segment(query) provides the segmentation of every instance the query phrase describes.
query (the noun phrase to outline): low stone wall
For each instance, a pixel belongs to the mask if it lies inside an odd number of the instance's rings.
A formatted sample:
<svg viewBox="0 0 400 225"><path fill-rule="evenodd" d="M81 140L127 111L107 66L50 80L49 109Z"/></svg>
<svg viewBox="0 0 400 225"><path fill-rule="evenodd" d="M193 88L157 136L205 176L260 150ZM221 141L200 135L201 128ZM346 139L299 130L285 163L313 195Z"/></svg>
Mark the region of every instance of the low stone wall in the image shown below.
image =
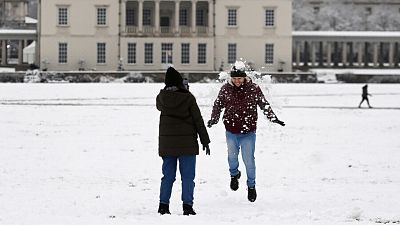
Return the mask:
<svg viewBox="0 0 400 225"><path fill-rule="evenodd" d="M76 83L99 82L123 82L127 83L142 82L164 82L165 71L84 71L40 71L40 78L41 82L67 82ZM315 73L293 72L286 73L272 72L270 73L264 73L261 75L271 75L274 82L283 83L313 83L318 81ZM217 80L219 76L219 72L217 71L204 72L200 71L181 72L183 77L188 78L190 83L199 82L211 82ZM8 72L6 73L0 73L0 82L24 82L25 72Z"/></svg>
<svg viewBox="0 0 400 225"><path fill-rule="evenodd" d="M336 74L336 77L337 81L347 83L400 83L400 74L398 75L393 74L389 75L383 75L363 74Z"/></svg>
<svg viewBox="0 0 400 225"><path fill-rule="evenodd" d="M25 76L25 72L0 72L0 82L7 82L16 83L23 82L24 76Z"/></svg>

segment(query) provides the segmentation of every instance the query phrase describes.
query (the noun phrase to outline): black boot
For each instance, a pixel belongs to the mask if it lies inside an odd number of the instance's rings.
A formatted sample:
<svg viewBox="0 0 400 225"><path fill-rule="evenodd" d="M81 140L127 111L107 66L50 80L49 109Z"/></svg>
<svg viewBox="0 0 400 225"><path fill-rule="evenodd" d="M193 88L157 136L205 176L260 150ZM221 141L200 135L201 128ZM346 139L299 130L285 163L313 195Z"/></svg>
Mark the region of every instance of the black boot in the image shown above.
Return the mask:
<svg viewBox="0 0 400 225"><path fill-rule="evenodd" d="M256 190L255 187L248 187L248 199L250 202L254 202L256 200L257 196Z"/></svg>
<svg viewBox="0 0 400 225"><path fill-rule="evenodd" d="M192 205L187 204L183 204L183 215L196 215L196 213L193 209Z"/></svg>
<svg viewBox="0 0 400 225"><path fill-rule="evenodd" d="M162 215L167 214L171 214L169 210L169 205L167 204L161 203L159 204L158 213L160 213Z"/></svg>
<svg viewBox="0 0 400 225"><path fill-rule="evenodd" d="M239 173L237 175L233 176L231 176L230 188L234 191L238 190L239 186L239 184L238 180L241 176L241 172L239 170Z"/></svg>

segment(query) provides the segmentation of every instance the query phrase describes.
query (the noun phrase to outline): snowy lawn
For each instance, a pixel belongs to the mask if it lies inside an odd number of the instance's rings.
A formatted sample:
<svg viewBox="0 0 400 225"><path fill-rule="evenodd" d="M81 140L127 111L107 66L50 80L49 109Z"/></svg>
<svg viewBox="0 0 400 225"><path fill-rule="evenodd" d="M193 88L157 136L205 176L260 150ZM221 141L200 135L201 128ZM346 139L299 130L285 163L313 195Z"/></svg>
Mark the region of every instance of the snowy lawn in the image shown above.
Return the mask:
<svg viewBox="0 0 400 225"><path fill-rule="evenodd" d="M194 207L198 215L187 217L182 215L180 196L180 178L178 172L170 207L172 215L159 216L157 212L162 159L157 154L158 123L159 113L155 107L155 98L163 84L0 84L0 225L64 225L113 224L119 225L166 224L301 224L370 224L389 223L400 224L400 85L369 84L370 100L373 109L358 109L362 84L286 84L264 85L263 89L279 118L287 123L285 127L267 122L264 116L260 115L257 134L256 154L258 199L252 204L247 199L245 176L240 179L240 188L237 192L230 191L224 127L221 122L209 130L211 141L211 156L206 156L203 152L198 156ZM197 98L205 121L209 119L212 105L221 84L191 84L191 90ZM245 172L242 162L239 169Z"/></svg>

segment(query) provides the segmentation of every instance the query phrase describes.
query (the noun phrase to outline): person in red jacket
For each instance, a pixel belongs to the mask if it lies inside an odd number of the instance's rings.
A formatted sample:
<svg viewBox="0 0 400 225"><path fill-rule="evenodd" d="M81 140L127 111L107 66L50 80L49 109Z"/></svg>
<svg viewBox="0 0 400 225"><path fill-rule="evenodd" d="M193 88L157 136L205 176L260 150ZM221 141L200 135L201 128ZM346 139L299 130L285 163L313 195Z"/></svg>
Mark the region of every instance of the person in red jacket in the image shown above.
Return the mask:
<svg viewBox="0 0 400 225"><path fill-rule="evenodd" d="M230 188L234 191L238 190L239 186L238 180L242 174L238 169L239 165L238 156L241 151L243 161L245 165L247 175L248 199L251 202L255 202L257 195L255 185L256 174L255 157L254 158L256 136L257 122L258 117L257 112L257 106L260 107L266 117L273 122L285 126L284 122L279 120L273 111L269 103L264 96L259 86L252 82L246 74L245 68L241 63L236 62L230 73L231 78L221 88L217 98L214 103L211 118L206 125L210 128L218 123L222 110L225 108L223 119L226 131L226 137L228 152L228 160L230 176L231 176Z"/></svg>

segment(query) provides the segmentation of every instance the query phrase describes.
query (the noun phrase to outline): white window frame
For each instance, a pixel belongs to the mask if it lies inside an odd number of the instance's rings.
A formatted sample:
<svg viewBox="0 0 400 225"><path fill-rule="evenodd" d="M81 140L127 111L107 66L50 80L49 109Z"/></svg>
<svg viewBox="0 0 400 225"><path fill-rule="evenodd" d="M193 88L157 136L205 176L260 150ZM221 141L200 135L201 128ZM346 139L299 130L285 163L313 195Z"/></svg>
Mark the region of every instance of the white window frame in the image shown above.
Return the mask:
<svg viewBox="0 0 400 225"><path fill-rule="evenodd" d="M201 9L196 9L196 26L206 26L205 13L205 9L199 8Z"/></svg>
<svg viewBox="0 0 400 225"><path fill-rule="evenodd" d="M238 7L228 7L227 10L227 27L237 27L238 25ZM232 13L234 12L234 14L230 14ZM233 17L234 15L234 19Z"/></svg>
<svg viewBox="0 0 400 225"><path fill-rule="evenodd" d="M152 26L152 15L153 13L151 9L147 8L143 8L142 19L143 26Z"/></svg>
<svg viewBox="0 0 400 225"><path fill-rule="evenodd" d="M148 65L152 65L154 62L154 44L152 43L144 43L144 64ZM149 60L151 61L148 61Z"/></svg>
<svg viewBox="0 0 400 225"><path fill-rule="evenodd" d="M237 44L235 43L228 43L227 60L228 63L230 64L234 64L237 58Z"/></svg>
<svg viewBox="0 0 400 225"><path fill-rule="evenodd" d="M275 8L268 7L264 9L264 26L267 28L272 28L276 27L276 8Z"/></svg>
<svg viewBox="0 0 400 225"><path fill-rule="evenodd" d="M107 47L106 42L98 42L96 46L97 54L96 53L97 59L97 61L96 59L97 64L103 65L106 64ZM100 48L104 46L104 49Z"/></svg>
<svg viewBox="0 0 400 225"><path fill-rule="evenodd" d="M207 44L205 43L198 43L198 47L197 62L199 64L207 64ZM204 49L202 48L204 45Z"/></svg>
<svg viewBox="0 0 400 225"><path fill-rule="evenodd" d="M274 64L275 45L272 43L266 43L265 46L265 58L264 60L265 64L270 65Z"/></svg>
<svg viewBox="0 0 400 225"><path fill-rule="evenodd" d="M108 25L108 6L107 6L101 5L103 6L96 6L96 26L101 27L109 26ZM100 15L101 12L98 11L103 10L104 10L104 15ZM102 16L104 17L101 17Z"/></svg>
<svg viewBox="0 0 400 225"><path fill-rule="evenodd" d="M182 26L188 26L189 22L188 21L188 9L184 8L181 8L179 11L179 25Z"/></svg>
<svg viewBox="0 0 400 225"><path fill-rule="evenodd" d="M164 64L173 64L173 43L161 43L161 63Z"/></svg>
<svg viewBox="0 0 400 225"><path fill-rule="evenodd" d="M181 64L190 64L190 43L181 43Z"/></svg>
<svg viewBox="0 0 400 225"><path fill-rule="evenodd" d="M61 64L67 64L68 62L68 43L66 42L59 42L58 45L58 63Z"/></svg>
<svg viewBox="0 0 400 225"><path fill-rule="evenodd" d="M135 43L133 43L131 42L127 44L127 63L130 64L136 64L137 46L136 48L137 44Z"/></svg>
<svg viewBox="0 0 400 225"><path fill-rule="evenodd" d="M64 27L65 27L69 26L70 22L69 19L70 15L70 10L68 5L57 5L57 26ZM61 15L61 10L65 10L65 15ZM63 18L60 17L64 16L63 17Z"/></svg>

